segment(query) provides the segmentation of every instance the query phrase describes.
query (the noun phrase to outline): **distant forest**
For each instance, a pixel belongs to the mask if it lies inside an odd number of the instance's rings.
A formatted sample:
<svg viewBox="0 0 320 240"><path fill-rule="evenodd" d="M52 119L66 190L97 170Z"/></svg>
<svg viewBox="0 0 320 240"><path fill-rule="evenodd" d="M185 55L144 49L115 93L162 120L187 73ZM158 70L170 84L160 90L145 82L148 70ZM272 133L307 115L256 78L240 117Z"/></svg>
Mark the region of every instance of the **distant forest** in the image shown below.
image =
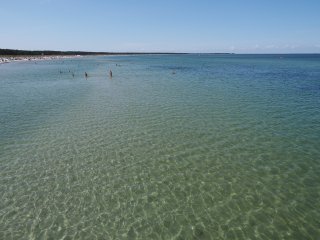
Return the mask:
<svg viewBox="0 0 320 240"><path fill-rule="evenodd" d="M0 55L6 55L19 56L23 55L34 56L45 55L43 56L62 55L114 55L133 54L147 54L149 53L145 53L137 52L138 53L132 52L105 52L95 52L75 51L63 51L39 50L32 51L28 50L24 50L4 49L0 49ZM167 53L151 53L154 54L169 54Z"/></svg>

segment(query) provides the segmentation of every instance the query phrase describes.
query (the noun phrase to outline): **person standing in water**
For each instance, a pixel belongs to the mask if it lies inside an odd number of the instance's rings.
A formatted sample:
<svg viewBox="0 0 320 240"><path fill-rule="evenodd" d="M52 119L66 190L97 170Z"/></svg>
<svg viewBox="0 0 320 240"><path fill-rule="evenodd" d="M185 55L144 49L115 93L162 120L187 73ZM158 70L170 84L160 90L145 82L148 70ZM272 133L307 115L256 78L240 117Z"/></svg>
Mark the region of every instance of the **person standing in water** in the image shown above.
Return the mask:
<svg viewBox="0 0 320 240"><path fill-rule="evenodd" d="M85 77L87 80L88 75L86 71L85 73Z"/></svg>
<svg viewBox="0 0 320 240"><path fill-rule="evenodd" d="M109 77L112 78L112 70L110 70L109 73Z"/></svg>

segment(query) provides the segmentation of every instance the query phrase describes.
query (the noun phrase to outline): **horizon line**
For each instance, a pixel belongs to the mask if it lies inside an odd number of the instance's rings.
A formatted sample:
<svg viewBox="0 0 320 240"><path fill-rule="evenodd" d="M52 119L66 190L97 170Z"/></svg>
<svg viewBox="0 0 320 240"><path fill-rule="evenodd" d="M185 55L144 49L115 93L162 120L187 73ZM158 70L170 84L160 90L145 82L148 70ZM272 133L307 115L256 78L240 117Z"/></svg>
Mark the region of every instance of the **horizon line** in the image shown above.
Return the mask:
<svg viewBox="0 0 320 240"><path fill-rule="evenodd" d="M27 55L26 52L33 53L39 53L40 55L45 53L45 52L50 54L57 53L61 54L64 53L75 53L75 54L79 53L79 55L83 54L88 55L110 55L115 54L113 55L128 54L219 54L223 55L223 54L227 55L244 54L249 55L262 54L267 55L278 54L276 55L284 54L288 55L301 54L309 54L311 55L320 54L320 52L307 52L309 53L303 52L298 52L294 53L290 52L283 52L267 53L263 52L255 53L245 52L241 53L233 52L187 52L189 51L184 52L164 51L98 51L76 50L45 50L47 49L39 50L34 50L16 49L12 49L0 48L0 55L11 55L9 54L3 54L3 52L10 52L14 54L23 53L21 54Z"/></svg>

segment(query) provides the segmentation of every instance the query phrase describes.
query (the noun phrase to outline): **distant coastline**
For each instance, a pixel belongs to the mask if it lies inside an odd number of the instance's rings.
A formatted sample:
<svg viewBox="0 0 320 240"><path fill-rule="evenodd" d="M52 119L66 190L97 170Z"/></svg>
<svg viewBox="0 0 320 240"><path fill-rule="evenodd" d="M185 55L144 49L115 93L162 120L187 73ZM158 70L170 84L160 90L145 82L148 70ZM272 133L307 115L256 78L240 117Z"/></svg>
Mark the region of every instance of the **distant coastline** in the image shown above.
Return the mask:
<svg viewBox="0 0 320 240"><path fill-rule="evenodd" d="M150 55L148 54L157 55L161 55L174 54L178 55L185 54L191 54L189 53L185 53L163 52L109 52L75 51L64 51L42 50L29 50L7 49L0 49L0 64L13 62L20 61L28 61L49 60L58 59L71 58L85 56L92 56L115 55ZM210 54L233 54L231 53L207 53Z"/></svg>
<svg viewBox="0 0 320 240"><path fill-rule="evenodd" d="M16 61L26 61L49 60L58 59L79 57L84 56L91 56L124 55L169 55L167 54L174 55L192 54L201 55L256 55L271 55L269 56L278 55L293 55L291 56L298 55L320 55L319 53L243 53L221 52L194 53L184 52L178 52L180 53L174 52L103 52L81 51L64 51L42 50L29 50L7 49L0 49L0 63L8 63Z"/></svg>
<svg viewBox="0 0 320 240"><path fill-rule="evenodd" d="M104 52L82 51L64 51L42 50L29 50L7 49L1 49L0 47L0 56L73 56L78 55L82 56L93 55L139 55L152 54L159 55L174 54L178 55L185 54L217 54L221 55L230 54L234 54L236 53L220 52L196 53L182 52L128 52Z"/></svg>
<svg viewBox="0 0 320 240"><path fill-rule="evenodd" d="M157 54L161 55L168 54L184 54L186 53L181 53L159 52L98 52L76 51L63 51L41 50L27 50L5 49L0 49L0 63L9 63L13 61L27 61L44 60L48 60L65 58L69 58L85 56L114 55L132 55L153 54Z"/></svg>
<svg viewBox="0 0 320 240"><path fill-rule="evenodd" d="M82 56L89 55L127 55L148 54L187 54L185 53L181 53L161 52L102 52L82 51L63 51L43 50L26 50L6 49L1 49L0 47L0 56L6 55L7 56L41 56L39 55L46 56L53 56L51 55L57 56L61 55L62 56L68 56L73 55L71 56L78 55Z"/></svg>

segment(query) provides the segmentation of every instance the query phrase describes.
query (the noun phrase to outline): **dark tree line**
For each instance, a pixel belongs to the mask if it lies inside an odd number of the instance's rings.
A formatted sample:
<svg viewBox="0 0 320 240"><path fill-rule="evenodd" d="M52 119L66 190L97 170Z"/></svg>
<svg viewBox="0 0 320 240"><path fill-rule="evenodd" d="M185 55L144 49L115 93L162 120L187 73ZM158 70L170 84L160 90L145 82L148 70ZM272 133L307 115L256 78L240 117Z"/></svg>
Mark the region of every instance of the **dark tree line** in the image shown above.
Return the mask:
<svg viewBox="0 0 320 240"><path fill-rule="evenodd" d="M29 56L36 55L78 55L99 55L110 54L114 54L116 53L98 52L93 52L75 51L58 51L42 50L44 51L36 50L37 51L23 50L5 49L0 49L0 55L31 55Z"/></svg>
<svg viewBox="0 0 320 240"><path fill-rule="evenodd" d="M149 53L133 52L107 52L95 52L75 51L60 51L42 50L44 51L37 50L33 51L27 50L4 49L0 49L0 55L11 55L16 56L20 55L37 56L42 55L46 56L55 55L112 55L131 54L147 54ZM154 54L169 54L167 53L151 53Z"/></svg>

